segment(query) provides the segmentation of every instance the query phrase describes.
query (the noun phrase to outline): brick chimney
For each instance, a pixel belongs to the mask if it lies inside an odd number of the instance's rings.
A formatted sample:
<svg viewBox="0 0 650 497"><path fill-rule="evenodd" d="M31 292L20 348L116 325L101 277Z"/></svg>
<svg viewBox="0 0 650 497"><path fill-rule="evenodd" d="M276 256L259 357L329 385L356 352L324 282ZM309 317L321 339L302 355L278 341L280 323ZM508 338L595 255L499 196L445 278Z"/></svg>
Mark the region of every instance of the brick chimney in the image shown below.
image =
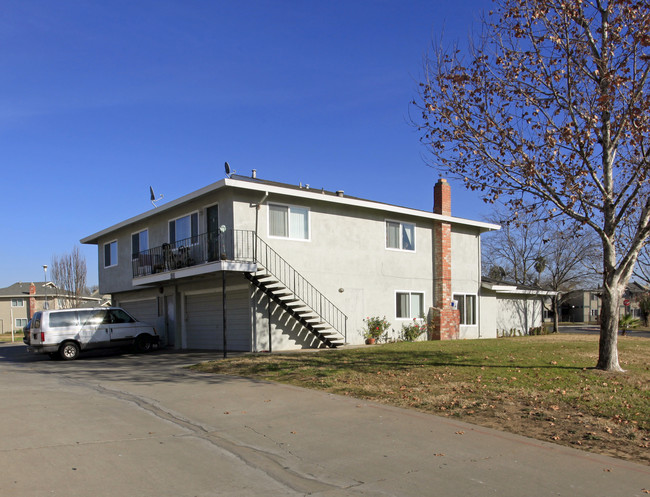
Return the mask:
<svg viewBox="0 0 650 497"><path fill-rule="evenodd" d="M451 191L449 183L441 177L434 187L434 206L433 213L449 216L451 215Z"/></svg>
<svg viewBox="0 0 650 497"><path fill-rule="evenodd" d="M451 307L452 298L451 241L451 224L435 220L434 225L433 261L434 269L433 279L434 283L434 305L430 319L433 325L433 332L431 338L435 340L453 339L458 337L460 320L459 311ZM447 216L451 216L451 191L449 183L444 179L440 179L434 187L434 213Z"/></svg>

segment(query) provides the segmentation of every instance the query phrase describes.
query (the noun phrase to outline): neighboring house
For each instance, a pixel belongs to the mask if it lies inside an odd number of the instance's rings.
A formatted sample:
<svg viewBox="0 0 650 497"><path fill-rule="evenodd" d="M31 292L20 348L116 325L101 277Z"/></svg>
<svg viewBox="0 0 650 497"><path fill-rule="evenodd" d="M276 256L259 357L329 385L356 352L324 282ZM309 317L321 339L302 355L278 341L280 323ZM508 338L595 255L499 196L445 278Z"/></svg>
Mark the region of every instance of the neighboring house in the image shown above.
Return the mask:
<svg viewBox="0 0 650 497"><path fill-rule="evenodd" d="M413 319L428 315L434 324L434 339L496 337L497 324L493 319L481 321L481 254L480 234L500 226L450 216L451 196L449 185L444 179L435 185L433 213L352 197L344 194L261 180L253 177L232 176L81 239L81 243L98 245L99 292L112 295L113 302L157 327L166 343L176 348L257 351L362 343L361 329L367 316L385 316L396 330Z"/></svg>
<svg viewBox="0 0 650 497"><path fill-rule="evenodd" d="M602 306L601 293L601 289L593 289L589 290L575 290L568 293L563 300L561 307L561 315L560 319L565 322L598 323ZM623 295L619 305L619 316L623 316L629 314L640 319L641 315L638 299L643 295L650 291L648 288L636 282L631 282L627 287Z"/></svg>
<svg viewBox="0 0 650 497"><path fill-rule="evenodd" d="M28 322L35 312L45 308L54 309L69 307L69 299L66 294L62 294L52 282L42 283L25 283L19 282L5 288L0 288L0 327L3 334L13 331L20 331ZM84 296L79 298L85 305L99 305L100 298L89 296Z"/></svg>
<svg viewBox="0 0 650 497"><path fill-rule="evenodd" d="M529 286L519 285L484 277L482 278L481 307L481 312L484 323L493 322L499 336L515 334L527 334L531 329L541 326L544 322L544 310L550 306L550 300L557 292L544 290Z"/></svg>

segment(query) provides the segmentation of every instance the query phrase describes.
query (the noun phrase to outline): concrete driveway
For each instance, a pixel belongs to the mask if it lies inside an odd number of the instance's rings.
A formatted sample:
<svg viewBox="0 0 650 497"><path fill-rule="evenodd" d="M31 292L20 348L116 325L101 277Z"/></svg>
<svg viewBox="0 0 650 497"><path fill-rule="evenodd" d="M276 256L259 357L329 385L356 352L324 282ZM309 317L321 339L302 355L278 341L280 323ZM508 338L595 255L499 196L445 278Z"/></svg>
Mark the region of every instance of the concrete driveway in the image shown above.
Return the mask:
<svg viewBox="0 0 650 497"><path fill-rule="evenodd" d="M80 496L291 496L295 495L336 496L538 496L597 497L634 496L647 497L650 486L650 467L549 444L444 418L313 391L245 379L192 373L182 366L219 356L209 353L95 354L70 363L29 356L22 345L1 345L0 350L0 427L0 496Z"/></svg>

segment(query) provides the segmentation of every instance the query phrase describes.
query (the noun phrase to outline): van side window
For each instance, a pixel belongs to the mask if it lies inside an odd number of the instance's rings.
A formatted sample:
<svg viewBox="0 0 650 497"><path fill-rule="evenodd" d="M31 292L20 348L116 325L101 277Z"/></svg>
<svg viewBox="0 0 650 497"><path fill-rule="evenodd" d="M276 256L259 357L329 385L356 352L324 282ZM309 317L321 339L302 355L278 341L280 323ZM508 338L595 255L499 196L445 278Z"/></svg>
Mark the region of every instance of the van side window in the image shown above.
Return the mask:
<svg viewBox="0 0 650 497"><path fill-rule="evenodd" d="M84 310L78 312L79 316L79 320L81 325L97 325L102 324L105 320L106 311L103 309L98 310L95 309L91 310Z"/></svg>
<svg viewBox="0 0 650 497"><path fill-rule="evenodd" d="M50 313L49 318L49 326L53 328L58 327L64 327L75 326L77 323L76 311L63 311L61 312L56 312Z"/></svg>
<svg viewBox="0 0 650 497"><path fill-rule="evenodd" d="M110 322L115 324L124 323L131 323L136 321L132 317L121 309L111 309L107 312L109 312L110 318Z"/></svg>

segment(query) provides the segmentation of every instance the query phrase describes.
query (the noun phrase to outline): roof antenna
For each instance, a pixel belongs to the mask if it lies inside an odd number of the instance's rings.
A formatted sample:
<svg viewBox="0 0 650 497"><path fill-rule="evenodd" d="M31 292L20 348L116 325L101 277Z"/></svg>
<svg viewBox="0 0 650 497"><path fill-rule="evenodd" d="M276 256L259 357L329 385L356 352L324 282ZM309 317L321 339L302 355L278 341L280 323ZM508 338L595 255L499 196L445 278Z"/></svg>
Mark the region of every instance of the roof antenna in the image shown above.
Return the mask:
<svg viewBox="0 0 650 497"><path fill-rule="evenodd" d="M156 202L160 201L163 197L163 194L160 194L158 198L156 198L153 188L150 185L150 198L151 202L155 209L157 207Z"/></svg>
<svg viewBox="0 0 650 497"><path fill-rule="evenodd" d="M225 169L226 176L229 178L237 172L233 169L232 171L231 169L228 162L226 161L224 165Z"/></svg>

